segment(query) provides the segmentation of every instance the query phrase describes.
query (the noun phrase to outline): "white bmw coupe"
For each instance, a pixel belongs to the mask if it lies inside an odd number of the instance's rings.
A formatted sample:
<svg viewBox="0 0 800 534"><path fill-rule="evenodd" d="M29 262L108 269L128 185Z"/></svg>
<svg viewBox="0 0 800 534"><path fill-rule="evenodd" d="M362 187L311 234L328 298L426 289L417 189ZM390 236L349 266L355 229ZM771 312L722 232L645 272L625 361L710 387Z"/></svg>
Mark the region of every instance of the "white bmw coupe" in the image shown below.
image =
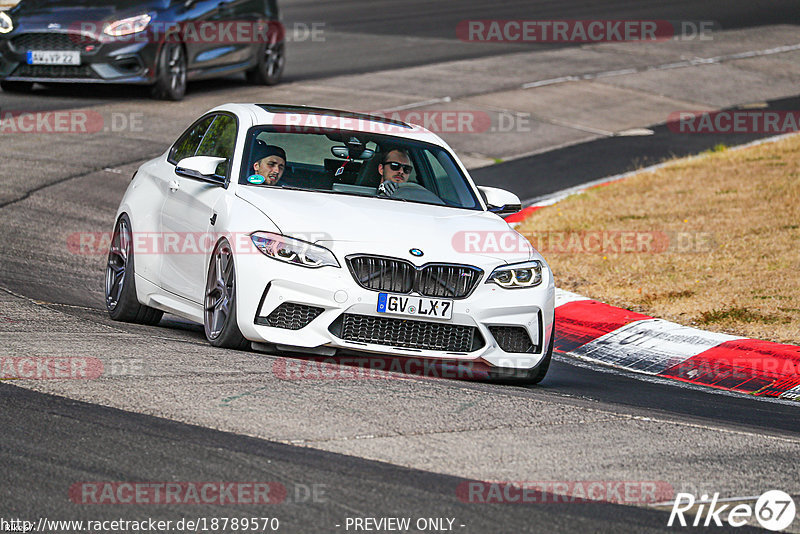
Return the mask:
<svg viewBox="0 0 800 534"><path fill-rule="evenodd" d="M554 333L554 279L544 258L499 216L521 210L518 196L499 189L475 186L464 166L440 137L418 126L371 115L316 108L278 105L227 104L211 110L190 126L164 154L140 166L119 205L106 271L105 292L108 312L116 320L156 325L165 311L203 324L210 344L221 347L289 351L328 356L357 353L485 365L493 378L540 382L550 365Z"/></svg>

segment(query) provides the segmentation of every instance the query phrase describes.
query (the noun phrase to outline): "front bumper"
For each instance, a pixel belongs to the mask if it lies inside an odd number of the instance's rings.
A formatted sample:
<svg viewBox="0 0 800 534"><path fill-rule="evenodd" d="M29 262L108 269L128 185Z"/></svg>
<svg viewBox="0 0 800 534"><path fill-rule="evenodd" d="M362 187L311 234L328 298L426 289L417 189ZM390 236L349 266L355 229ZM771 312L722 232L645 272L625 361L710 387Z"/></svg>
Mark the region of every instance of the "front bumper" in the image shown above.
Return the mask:
<svg viewBox="0 0 800 534"><path fill-rule="evenodd" d="M108 83L149 85L155 82L155 65L159 44L155 42L119 42L109 41L101 43L71 32L32 32L11 35L0 40L0 79L11 81L74 83ZM28 65L27 54L29 50L79 51L80 55L80 65Z"/></svg>
<svg viewBox="0 0 800 534"><path fill-rule="evenodd" d="M542 284L533 288L507 290L485 282L487 272L468 298L453 300L453 314L450 320L428 319L377 313L378 292L363 288L356 283L346 266L311 269L283 263L256 253L237 257L237 314L239 329L251 341L305 349L329 356L338 350L427 359L484 363L492 367L524 370L536 367L543 359L550 341L554 317L554 284L549 268L544 269ZM519 340L520 328L529 336L530 344L525 352L508 352L502 348L521 345L509 342L509 331Z"/></svg>

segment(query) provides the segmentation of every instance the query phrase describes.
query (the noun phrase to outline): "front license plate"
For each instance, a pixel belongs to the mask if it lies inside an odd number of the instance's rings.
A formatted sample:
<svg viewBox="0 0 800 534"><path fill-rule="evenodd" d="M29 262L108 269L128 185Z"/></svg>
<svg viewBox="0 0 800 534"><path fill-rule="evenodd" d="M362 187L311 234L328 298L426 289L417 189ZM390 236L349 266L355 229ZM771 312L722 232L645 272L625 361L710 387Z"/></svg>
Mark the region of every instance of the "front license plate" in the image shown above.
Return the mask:
<svg viewBox="0 0 800 534"><path fill-rule="evenodd" d="M380 313L442 319L452 319L452 300L435 299L411 296L395 295L384 293L379 293L377 307L377 311Z"/></svg>
<svg viewBox="0 0 800 534"><path fill-rule="evenodd" d="M27 51L27 63L30 65L80 65L80 52L74 51Z"/></svg>

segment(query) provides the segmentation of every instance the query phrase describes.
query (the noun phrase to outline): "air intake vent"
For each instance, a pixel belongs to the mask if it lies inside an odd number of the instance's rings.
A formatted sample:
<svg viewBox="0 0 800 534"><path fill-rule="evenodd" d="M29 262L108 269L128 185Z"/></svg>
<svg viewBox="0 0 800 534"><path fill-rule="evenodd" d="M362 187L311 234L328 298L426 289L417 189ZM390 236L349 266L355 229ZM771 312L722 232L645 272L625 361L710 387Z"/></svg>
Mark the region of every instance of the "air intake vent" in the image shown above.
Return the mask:
<svg viewBox="0 0 800 534"><path fill-rule="evenodd" d="M94 39L78 33L69 33L47 32L45 33L24 33L12 39L11 44L16 51L24 53L30 50L61 51L82 51L87 46L99 46L101 43Z"/></svg>
<svg viewBox="0 0 800 534"><path fill-rule="evenodd" d="M298 330L306 326L323 312L325 308L311 306L295 303L291 303L287 302L280 305L266 317L257 317L256 324L291 330Z"/></svg>
<svg viewBox="0 0 800 534"><path fill-rule="evenodd" d="M330 330L333 334L345 340L357 342L417 349L464 353L475 351L484 346L485 342L475 327L420 321L416 321L345 313L331 325Z"/></svg>
<svg viewBox="0 0 800 534"><path fill-rule="evenodd" d="M502 350L508 353L537 353L540 351L538 347L534 345L526 329L520 326L489 326L489 331L495 339Z"/></svg>
<svg viewBox="0 0 800 534"><path fill-rule="evenodd" d="M22 64L13 72L13 76L18 77L41 78L93 79L97 77L94 71L87 65L80 65L76 66L66 65L32 65Z"/></svg>

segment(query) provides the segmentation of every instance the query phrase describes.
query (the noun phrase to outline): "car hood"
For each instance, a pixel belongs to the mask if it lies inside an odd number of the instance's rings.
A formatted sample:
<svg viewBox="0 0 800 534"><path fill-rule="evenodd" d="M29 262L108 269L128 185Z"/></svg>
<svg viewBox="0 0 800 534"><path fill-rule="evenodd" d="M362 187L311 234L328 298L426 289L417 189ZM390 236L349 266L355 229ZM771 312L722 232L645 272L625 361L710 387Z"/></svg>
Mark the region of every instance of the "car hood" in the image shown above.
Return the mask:
<svg viewBox="0 0 800 534"><path fill-rule="evenodd" d="M31 26L28 30L37 29L37 25L47 29L50 24L60 24L64 30L71 24L77 25L82 22L92 22L105 21L111 18L121 18L147 12L165 9L170 3L166 0L153 0L147 1L127 0L23 0L11 12L14 18Z"/></svg>
<svg viewBox="0 0 800 534"><path fill-rule="evenodd" d="M415 203L353 196L271 188L240 187L235 195L257 208L270 218L283 234L324 245L341 253L367 252L410 258L410 249L420 249L424 255L416 262L421 263L438 261L482 263L477 258L483 258L491 263L521 261L538 256L526 241L520 246L503 247L492 245L510 233L517 235L504 220L491 213ZM494 237L486 247L486 236L490 235Z"/></svg>

